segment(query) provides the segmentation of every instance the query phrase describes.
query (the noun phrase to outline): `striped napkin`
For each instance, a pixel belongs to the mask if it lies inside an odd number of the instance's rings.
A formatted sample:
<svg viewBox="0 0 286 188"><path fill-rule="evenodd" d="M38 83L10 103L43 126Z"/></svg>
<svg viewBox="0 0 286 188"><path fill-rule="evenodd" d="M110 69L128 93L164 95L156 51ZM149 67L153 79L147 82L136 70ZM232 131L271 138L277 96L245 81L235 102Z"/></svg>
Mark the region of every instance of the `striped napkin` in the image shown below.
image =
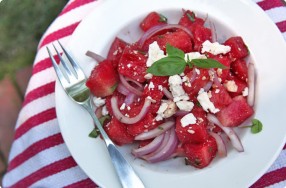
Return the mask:
<svg viewBox="0 0 286 188"><path fill-rule="evenodd" d="M64 45L68 42L72 34L83 18L97 6L97 2L93 0L70 0L43 36L39 44L37 54L34 62L33 73L27 89L23 106L18 118L15 130L15 137L9 158L9 164L8 171L4 177L3 182L4 187L66 187L96 187L95 183L91 181L76 163L69 152L65 144L61 135L57 119L55 107L55 84L56 76L47 53L45 46L56 40L60 39ZM277 159L267 172L251 187L253 188L269 187L276 188L286 187L286 144ZM277 26L286 41L286 3L282 0L252 0L258 4L273 21Z"/></svg>

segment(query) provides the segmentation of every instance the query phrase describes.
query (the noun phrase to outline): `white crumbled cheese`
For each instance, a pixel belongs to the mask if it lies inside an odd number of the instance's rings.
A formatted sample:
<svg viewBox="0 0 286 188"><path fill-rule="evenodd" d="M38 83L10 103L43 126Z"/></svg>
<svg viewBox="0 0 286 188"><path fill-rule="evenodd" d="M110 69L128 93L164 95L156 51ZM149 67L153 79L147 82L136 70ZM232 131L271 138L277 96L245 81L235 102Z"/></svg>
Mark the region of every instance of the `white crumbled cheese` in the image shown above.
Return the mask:
<svg viewBox="0 0 286 188"><path fill-rule="evenodd" d="M194 130L190 129L188 129L187 132L191 133L189 134L194 134L196 132Z"/></svg>
<svg viewBox="0 0 286 188"><path fill-rule="evenodd" d="M130 110L132 108L129 106L127 106L127 110Z"/></svg>
<svg viewBox="0 0 286 188"><path fill-rule="evenodd" d="M173 85L171 86L177 85L181 85L182 84L182 80L180 76L178 75L172 75L174 76L170 76L168 80L170 86Z"/></svg>
<svg viewBox="0 0 286 188"><path fill-rule="evenodd" d="M197 98L200 104L205 111L207 112L211 111L209 112L215 113L219 112L219 109L215 108L214 104L211 102L207 93L207 91L206 93L202 87L199 92L199 94Z"/></svg>
<svg viewBox="0 0 286 188"><path fill-rule="evenodd" d="M120 110L124 110L126 106L126 105L127 104L123 103L120 108Z"/></svg>
<svg viewBox="0 0 286 188"><path fill-rule="evenodd" d="M219 68L217 70L217 75L220 76L222 75L222 70L223 69Z"/></svg>
<svg viewBox="0 0 286 188"><path fill-rule="evenodd" d="M160 49L159 45L158 45L157 41L155 41L149 45L148 56L147 63L146 61L146 66L149 67L156 61L167 56L164 55L164 51Z"/></svg>
<svg viewBox="0 0 286 188"><path fill-rule="evenodd" d="M190 80L189 79L187 76L183 76L182 78L182 82L186 82Z"/></svg>
<svg viewBox="0 0 286 188"><path fill-rule="evenodd" d="M104 105L105 103L105 99L103 99L100 97L93 97L93 102L96 107L100 107Z"/></svg>
<svg viewBox="0 0 286 188"><path fill-rule="evenodd" d="M161 91L163 91L163 86L162 85L158 85L158 89Z"/></svg>
<svg viewBox="0 0 286 188"><path fill-rule="evenodd" d="M188 60L191 61L193 59L207 59L207 57L203 54L198 53L200 52L188 52L190 53L186 53L185 56L185 60L188 61Z"/></svg>
<svg viewBox="0 0 286 188"><path fill-rule="evenodd" d="M181 126L184 127L188 126L190 124L195 124L197 120L195 116L194 117L193 113L190 113L186 115L179 121L181 122Z"/></svg>
<svg viewBox="0 0 286 188"><path fill-rule="evenodd" d="M216 89L215 92L215 93L219 93L220 91L220 89Z"/></svg>
<svg viewBox="0 0 286 188"><path fill-rule="evenodd" d="M177 107L181 110L185 111L189 111L188 112L192 110L194 106L194 103L189 101L179 101L177 102L176 103Z"/></svg>
<svg viewBox="0 0 286 188"><path fill-rule="evenodd" d="M202 80L206 80L206 77L204 76L203 75Z"/></svg>
<svg viewBox="0 0 286 188"><path fill-rule="evenodd" d="M182 86L182 80L180 76L178 75L172 75L174 76L170 76L168 80L170 88L170 90L174 99L172 100L175 102L182 100L188 100L189 98L187 94L185 92Z"/></svg>
<svg viewBox="0 0 286 188"><path fill-rule="evenodd" d="M126 117L130 117L129 114L125 114L124 116Z"/></svg>
<svg viewBox="0 0 286 188"><path fill-rule="evenodd" d="M210 77L210 80L213 81L215 76L215 74L213 70L209 70L208 72Z"/></svg>
<svg viewBox="0 0 286 188"><path fill-rule="evenodd" d="M154 85L152 81L149 83L148 89L150 89L148 90L154 89L155 86Z"/></svg>
<svg viewBox="0 0 286 188"><path fill-rule="evenodd" d="M157 121L162 120L164 118L168 118L175 114L177 110L176 104L173 101L169 100L165 101L167 100L163 100L162 99L161 104L157 112L156 111L157 115L155 119Z"/></svg>
<svg viewBox="0 0 286 188"><path fill-rule="evenodd" d="M145 97L150 100L151 100L152 104L153 103L157 101L155 100L150 96ZM140 101L139 99L138 102Z"/></svg>
<svg viewBox="0 0 286 188"><path fill-rule="evenodd" d="M102 109L102 115L105 116L109 114L108 110L107 109L106 105L104 105Z"/></svg>
<svg viewBox="0 0 286 188"><path fill-rule="evenodd" d="M154 76L150 73L147 73L144 77L145 79L149 80Z"/></svg>
<svg viewBox="0 0 286 188"><path fill-rule="evenodd" d="M230 52L231 48L230 46L222 45L217 42L212 43L208 40L207 40L202 44L202 48L201 52L203 53L208 52L214 55L222 54L226 54L226 53Z"/></svg>
<svg viewBox="0 0 286 188"><path fill-rule="evenodd" d="M232 92L237 92L238 88L238 87L235 82L234 80L230 80L225 83L224 84L224 85L227 90L227 91Z"/></svg>
<svg viewBox="0 0 286 188"><path fill-rule="evenodd" d="M127 67L130 68L131 66L130 62L128 65L127 63Z"/></svg>
<svg viewBox="0 0 286 188"><path fill-rule="evenodd" d="M195 67L195 72L199 75L200 74L200 70L196 68Z"/></svg>
<svg viewBox="0 0 286 188"><path fill-rule="evenodd" d="M243 97L244 96L248 96L249 88L248 90L248 86L247 88L246 86L242 92Z"/></svg>

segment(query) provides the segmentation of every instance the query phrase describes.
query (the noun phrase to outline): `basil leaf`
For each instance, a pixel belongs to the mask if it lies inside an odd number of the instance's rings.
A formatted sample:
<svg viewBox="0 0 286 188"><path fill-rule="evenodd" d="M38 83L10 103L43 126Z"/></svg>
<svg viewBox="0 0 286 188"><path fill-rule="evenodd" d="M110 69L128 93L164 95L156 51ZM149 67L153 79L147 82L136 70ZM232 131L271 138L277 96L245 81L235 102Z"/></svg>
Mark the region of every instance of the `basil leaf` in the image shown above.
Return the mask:
<svg viewBox="0 0 286 188"><path fill-rule="evenodd" d="M163 16L165 15L159 14L160 17L159 22L167 23L167 19L168 21L167 17Z"/></svg>
<svg viewBox="0 0 286 188"><path fill-rule="evenodd" d="M166 51L168 55L168 56L172 56L177 57L184 59L185 55L183 51L177 48L172 46L168 43L167 43L166 47Z"/></svg>
<svg viewBox="0 0 286 188"><path fill-rule="evenodd" d="M103 125L105 121L110 119L110 116L108 115L104 116L103 116L99 118L99 121L101 125Z"/></svg>
<svg viewBox="0 0 286 188"><path fill-rule="evenodd" d="M261 132L263 127L262 123L258 120L257 119L253 119L252 121L251 132L254 134Z"/></svg>
<svg viewBox="0 0 286 188"><path fill-rule="evenodd" d="M194 22L195 21L195 17L194 13L190 14L191 13L187 13L187 16L191 22Z"/></svg>
<svg viewBox="0 0 286 188"><path fill-rule="evenodd" d="M212 68L219 68L223 69L228 68L219 62L213 59L209 58L210 59L192 59L191 62L193 65L199 68L207 68L205 69Z"/></svg>
<svg viewBox="0 0 286 188"><path fill-rule="evenodd" d="M152 66L147 69L147 72L152 74L156 76L171 76L176 74L180 74L184 71L186 64L185 60L181 58L177 57L169 57L169 56L159 60L152 64Z"/></svg>
<svg viewBox="0 0 286 188"><path fill-rule="evenodd" d="M90 132L89 137L93 138L97 138L99 135L100 134L98 129L96 128L95 128Z"/></svg>

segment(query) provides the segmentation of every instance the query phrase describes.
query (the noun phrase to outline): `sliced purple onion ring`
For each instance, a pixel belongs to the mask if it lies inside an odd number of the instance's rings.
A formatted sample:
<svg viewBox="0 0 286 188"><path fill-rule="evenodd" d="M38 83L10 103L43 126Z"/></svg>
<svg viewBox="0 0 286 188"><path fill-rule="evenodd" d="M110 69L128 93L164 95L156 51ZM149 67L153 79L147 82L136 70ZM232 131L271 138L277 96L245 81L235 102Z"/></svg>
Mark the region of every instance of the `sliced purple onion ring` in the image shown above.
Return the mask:
<svg viewBox="0 0 286 188"><path fill-rule="evenodd" d="M163 87L163 92L166 97L171 100L173 100L173 97L171 93L167 88Z"/></svg>
<svg viewBox="0 0 286 188"><path fill-rule="evenodd" d="M117 91L126 96L131 92L121 83L119 83L116 89L117 89Z"/></svg>
<svg viewBox="0 0 286 188"><path fill-rule="evenodd" d="M138 42L139 46L139 48L142 48L147 39L148 39L157 33L164 30L173 29L180 29L186 32L192 38L193 38L193 34L192 33L189 29L181 25L175 24L162 24L155 26L146 31L141 37Z"/></svg>
<svg viewBox="0 0 286 188"><path fill-rule="evenodd" d="M130 79L128 79L122 75L120 74L119 73L119 77L122 84L131 92L139 96L143 95L142 94L143 87L140 83ZM131 81L137 85L138 85L138 88L133 87L132 85L127 82L130 81Z"/></svg>
<svg viewBox="0 0 286 188"><path fill-rule="evenodd" d="M215 124L221 128L226 134L229 138L233 146L237 151L241 152L245 151L244 150L243 146L238 136L234 130L230 127L226 127L222 125L216 117L217 116L215 116L211 114L207 114L207 119L211 122Z"/></svg>
<svg viewBox="0 0 286 188"><path fill-rule="evenodd" d="M250 106L253 106L255 101L255 70L254 65L253 63L249 63L248 68L248 94L247 101Z"/></svg>
<svg viewBox="0 0 286 188"><path fill-rule="evenodd" d="M86 55L90 57L99 63L105 60L105 58L98 54L91 51L87 51L86 54Z"/></svg>
<svg viewBox="0 0 286 188"><path fill-rule="evenodd" d="M226 157L227 155L227 151L226 146L222 138L219 134L213 132L209 132L209 133L216 141L218 149L218 155L221 157Z"/></svg>
<svg viewBox="0 0 286 188"><path fill-rule="evenodd" d="M155 150L159 148L164 138L164 134L160 134L162 135L157 136L155 139L145 146L144 146L140 148L132 149L132 154L136 157L142 157L142 156L150 153L155 151Z"/></svg>
<svg viewBox="0 0 286 188"><path fill-rule="evenodd" d="M211 88L213 84L213 81L209 81L203 88L205 92L208 92Z"/></svg>
<svg viewBox="0 0 286 188"><path fill-rule="evenodd" d="M134 137L136 138L133 139L138 140L145 140L149 139L154 138L170 129L170 128L174 127L175 123L174 121L169 121L165 122L158 126L158 127L147 132L144 132Z"/></svg>
<svg viewBox="0 0 286 188"><path fill-rule="evenodd" d="M163 142L159 148L155 151L154 152L144 156L142 156L142 158L151 163L154 163L162 161L170 158L170 157L174 152L178 145L178 140L174 128L173 128L165 132L165 136Z"/></svg>
<svg viewBox="0 0 286 188"><path fill-rule="evenodd" d="M116 96L113 96L111 99L111 107L115 117L116 118L121 122L127 124L132 124L136 123L142 119L144 118L148 111L151 104L151 100L146 98L145 99L144 104L140 112L137 116L130 118L123 115L118 107L118 100Z"/></svg>

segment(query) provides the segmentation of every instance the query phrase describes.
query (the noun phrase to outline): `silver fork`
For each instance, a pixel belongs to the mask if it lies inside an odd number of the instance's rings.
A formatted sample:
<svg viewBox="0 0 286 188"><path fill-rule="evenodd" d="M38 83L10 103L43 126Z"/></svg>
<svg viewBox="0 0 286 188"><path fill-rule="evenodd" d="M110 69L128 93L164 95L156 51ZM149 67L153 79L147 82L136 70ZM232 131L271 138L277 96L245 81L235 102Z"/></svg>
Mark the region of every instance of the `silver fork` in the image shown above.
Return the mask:
<svg viewBox="0 0 286 188"><path fill-rule="evenodd" d="M59 80L62 86L66 93L72 100L80 105L89 112L95 123L104 140L110 156L122 186L125 188L144 188L144 185L131 166L122 155L103 129L100 123L93 110L92 110L90 90L85 85L87 79L80 67L75 60L71 56L59 41L58 42L61 47L69 62L66 62L62 57L57 49L53 44L55 50L62 64L65 71L65 75L62 71L53 56L49 48L47 47L48 52ZM66 65L70 62L70 66Z"/></svg>

